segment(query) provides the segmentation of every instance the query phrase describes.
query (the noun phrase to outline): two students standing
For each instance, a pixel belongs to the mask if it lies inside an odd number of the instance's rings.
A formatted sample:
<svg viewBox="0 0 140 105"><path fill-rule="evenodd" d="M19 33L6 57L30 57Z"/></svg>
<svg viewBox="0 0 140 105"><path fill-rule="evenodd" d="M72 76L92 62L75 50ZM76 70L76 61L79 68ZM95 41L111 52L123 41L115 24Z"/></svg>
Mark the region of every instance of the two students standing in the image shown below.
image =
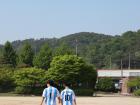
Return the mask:
<svg viewBox="0 0 140 105"><path fill-rule="evenodd" d="M42 105L45 100L45 105L56 105L56 98L58 98L58 103L62 105L76 105L76 100L74 91L69 88L69 84L68 83L64 83L64 85L65 89L61 92L61 95L59 95L59 90L58 92L57 88L53 87L53 81L49 80L47 82L47 88L44 89L42 96L42 100L40 105Z"/></svg>

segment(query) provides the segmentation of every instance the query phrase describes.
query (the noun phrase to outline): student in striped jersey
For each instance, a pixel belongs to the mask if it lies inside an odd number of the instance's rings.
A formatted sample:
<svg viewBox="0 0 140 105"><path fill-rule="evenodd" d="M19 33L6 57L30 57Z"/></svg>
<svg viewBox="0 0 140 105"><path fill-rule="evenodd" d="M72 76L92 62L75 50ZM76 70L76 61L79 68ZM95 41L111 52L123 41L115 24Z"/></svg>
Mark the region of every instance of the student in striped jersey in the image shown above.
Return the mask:
<svg viewBox="0 0 140 105"><path fill-rule="evenodd" d="M40 105L42 105L45 99L45 105L56 105L56 98L58 98L58 102L60 103L61 102L60 99L59 90L58 92L57 88L53 87L53 83L54 84L52 80L48 80L47 83L47 88L44 89L42 96L43 97Z"/></svg>
<svg viewBox="0 0 140 105"><path fill-rule="evenodd" d="M64 82L66 83L63 84L65 88L61 93L61 101L62 105L76 105L76 100L74 91L69 88L69 83Z"/></svg>

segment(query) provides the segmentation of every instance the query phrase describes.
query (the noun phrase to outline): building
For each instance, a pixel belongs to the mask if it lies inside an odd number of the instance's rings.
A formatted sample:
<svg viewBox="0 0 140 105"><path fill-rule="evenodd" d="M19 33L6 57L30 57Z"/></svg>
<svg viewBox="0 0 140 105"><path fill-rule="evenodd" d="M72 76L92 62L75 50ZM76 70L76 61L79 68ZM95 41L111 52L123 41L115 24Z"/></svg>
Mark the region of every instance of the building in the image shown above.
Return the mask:
<svg viewBox="0 0 140 105"><path fill-rule="evenodd" d="M128 88L127 83L129 80L133 78L140 77L140 70L97 70L98 72L98 78L102 78L106 77L104 78L110 77L116 80L115 87L120 88L121 92L121 94L129 94L130 92L130 88Z"/></svg>

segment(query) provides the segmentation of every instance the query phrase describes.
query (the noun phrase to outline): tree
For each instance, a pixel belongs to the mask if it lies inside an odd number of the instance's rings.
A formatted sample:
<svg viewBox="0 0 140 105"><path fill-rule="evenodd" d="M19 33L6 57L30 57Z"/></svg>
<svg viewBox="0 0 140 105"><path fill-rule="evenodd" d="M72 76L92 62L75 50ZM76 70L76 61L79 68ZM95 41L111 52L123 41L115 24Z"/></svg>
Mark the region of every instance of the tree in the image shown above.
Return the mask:
<svg viewBox="0 0 140 105"><path fill-rule="evenodd" d="M134 95L139 96L140 96L140 77L136 77L138 78L134 78L127 82L129 83L127 83L128 87L131 89L131 93L132 91Z"/></svg>
<svg viewBox="0 0 140 105"><path fill-rule="evenodd" d="M44 86L47 79L46 75L46 71L41 69L31 68L23 68L19 70L18 70L14 73L13 77L15 81L16 87L15 91L18 93L29 94L38 94L42 93L42 87Z"/></svg>
<svg viewBox="0 0 140 105"><path fill-rule="evenodd" d="M54 39L43 38L38 40L30 39L22 41L16 41L12 42L13 47L15 48L17 52L22 52L20 51L22 44L26 41L28 41L32 46L33 49L34 47L35 52L39 52L40 46L42 46L46 41L52 50L53 56L63 55L67 54L68 55L75 54L76 46L77 45L78 56L83 57L83 58L87 63L96 65L97 69L101 69L105 68L108 69L111 67L112 69L121 68L121 67L125 69L128 68L129 64L129 52L131 56L131 67L132 69L136 69L140 68L140 40L140 30L136 31L138 32L129 31L121 35L111 36L102 34L92 33L87 32L77 33L63 37L59 39L53 38ZM0 48L3 48L2 44L1 46L0 44ZM121 66L121 62L122 60L122 64ZM72 54L71 52L72 50Z"/></svg>
<svg viewBox="0 0 140 105"><path fill-rule="evenodd" d="M1 58L3 54L2 53L2 49L0 45L0 56Z"/></svg>
<svg viewBox="0 0 140 105"><path fill-rule="evenodd" d="M14 73L12 72L11 68L9 69L5 68L1 68L0 71L0 92L8 92L14 89L15 83L14 85L14 81L12 77Z"/></svg>
<svg viewBox="0 0 140 105"><path fill-rule="evenodd" d="M127 83L128 87L133 88L138 88L139 87L140 89L140 77L136 78L131 80Z"/></svg>
<svg viewBox="0 0 140 105"><path fill-rule="evenodd" d="M96 81L96 77L97 77L95 69L91 66L86 65L86 64L81 57L77 57L76 55L66 55L62 56L58 56L54 57L51 63L51 65L49 69L47 74L48 76L48 78L50 78L54 80L59 82L60 81L67 81L71 83L85 83L90 82L91 85L93 86L93 85Z"/></svg>
<svg viewBox="0 0 140 105"><path fill-rule="evenodd" d="M34 53L30 44L29 43L25 43L21 51L20 56L21 63L25 64L29 66L32 66L33 61Z"/></svg>
<svg viewBox="0 0 140 105"><path fill-rule="evenodd" d="M108 92L116 90L115 89L115 87L112 79L110 78L100 78L98 81L97 86L96 84L97 90Z"/></svg>
<svg viewBox="0 0 140 105"><path fill-rule="evenodd" d="M43 45L40 51L34 59L33 62L34 66L38 68L47 69L50 67L50 63L52 59L52 52L48 45L49 44L44 44L46 45Z"/></svg>
<svg viewBox="0 0 140 105"><path fill-rule="evenodd" d="M58 47L56 48L55 52L55 56L64 55L72 55L73 53L72 49L65 43L63 43Z"/></svg>
<svg viewBox="0 0 140 105"><path fill-rule="evenodd" d="M16 61L17 57L16 53L13 48L10 42L7 41L4 46L3 53L3 54L0 61L2 61L0 62L6 65L7 64L8 65L12 65L10 66L15 67L17 63Z"/></svg>

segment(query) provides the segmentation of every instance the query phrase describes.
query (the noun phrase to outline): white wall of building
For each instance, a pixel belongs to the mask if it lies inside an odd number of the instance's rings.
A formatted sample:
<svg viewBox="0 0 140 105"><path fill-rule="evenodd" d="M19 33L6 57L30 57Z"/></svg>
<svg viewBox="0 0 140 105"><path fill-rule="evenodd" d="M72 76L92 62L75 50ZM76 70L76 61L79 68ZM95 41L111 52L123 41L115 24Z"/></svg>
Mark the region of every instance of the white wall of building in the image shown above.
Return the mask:
<svg viewBox="0 0 140 105"><path fill-rule="evenodd" d="M133 77L131 76L135 77L140 76L140 70L97 70L98 72L98 77L123 77L121 76L126 77Z"/></svg>

